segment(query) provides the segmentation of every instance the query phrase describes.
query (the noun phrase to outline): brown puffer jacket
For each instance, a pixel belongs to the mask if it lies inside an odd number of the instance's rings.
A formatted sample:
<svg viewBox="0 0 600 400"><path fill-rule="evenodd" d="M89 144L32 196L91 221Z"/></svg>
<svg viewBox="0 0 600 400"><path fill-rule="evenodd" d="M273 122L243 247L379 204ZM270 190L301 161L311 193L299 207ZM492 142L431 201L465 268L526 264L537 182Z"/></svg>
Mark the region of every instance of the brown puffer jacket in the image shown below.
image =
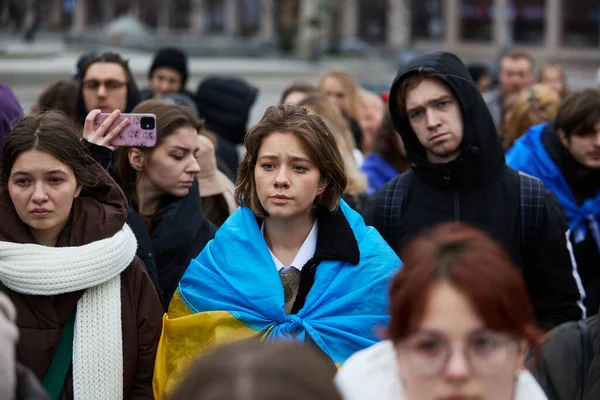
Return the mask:
<svg viewBox="0 0 600 400"><path fill-rule="evenodd" d="M124 399L152 399L152 378L157 345L161 334L162 308L158 296L142 262L136 257L128 268L121 273L121 293L123 348L123 373ZM53 296L35 296L16 293L0 282L0 290L8 295L16 307L18 315L17 322L21 337L17 346L17 360L33 371L41 382L44 378L58 345L62 330L70 313L85 291L80 291ZM91 167L99 178L99 183L95 187L83 191L73 204L70 220L59 236L57 247L79 246L110 237L117 233L126 222L128 205L123 192L101 166L90 159ZM0 240L18 243L36 243L27 227L19 218L7 193L2 191L0 197ZM73 400L73 382L70 372L60 400Z"/></svg>

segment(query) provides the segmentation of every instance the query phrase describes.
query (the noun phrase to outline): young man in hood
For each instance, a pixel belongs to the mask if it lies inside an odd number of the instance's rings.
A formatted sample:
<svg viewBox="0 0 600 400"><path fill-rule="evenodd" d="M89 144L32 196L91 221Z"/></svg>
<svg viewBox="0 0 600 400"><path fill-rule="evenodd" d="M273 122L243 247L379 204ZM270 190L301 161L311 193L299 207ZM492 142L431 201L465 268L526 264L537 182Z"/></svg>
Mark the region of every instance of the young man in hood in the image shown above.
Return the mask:
<svg viewBox="0 0 600 400"><path fill-rule="evenodd" d="M511 167L539 178L547 188L553 191L566 211L569 218L570 236L583 285L586 293L585 304L590 316L597 313L600 306L600 118L600 89L593 88L574 93L567 98L559 110L556 120L551 123L545 123L531 128L522 139L518 140L506 156L507 164Z"/></svg>
<svg viewBox="0 0 600 400"><path fill-rule="evenodd" d="M565 321L580 319L586 312L581 301L582 290L566 234L568 227L565 215L555 196L544 188L537 179L522 176L505 165L504 154L494 123L483 99L461 60L451 53L436 52L417 56L400 71L391 88L389 107L396 131L401 134L412 170L393 179L376 194L366 216L367 222L376 227L391 246L398 250L421 230L450 220L460 220L486 231L505 247L523 274L541 326L547 330ZM531 215L521 216L522 210Z"/></svg>

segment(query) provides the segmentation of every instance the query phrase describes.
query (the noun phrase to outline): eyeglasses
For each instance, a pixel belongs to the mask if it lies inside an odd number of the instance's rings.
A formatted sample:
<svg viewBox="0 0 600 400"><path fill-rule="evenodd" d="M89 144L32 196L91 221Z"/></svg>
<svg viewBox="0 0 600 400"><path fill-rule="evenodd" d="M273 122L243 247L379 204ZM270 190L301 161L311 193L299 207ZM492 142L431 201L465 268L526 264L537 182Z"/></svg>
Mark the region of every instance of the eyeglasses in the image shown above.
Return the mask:
<svg viewBox="0 0 600 400"><path fill-rule="evenodd" d="M518 347L518 341L499 334L485 331L475 334L459 345L461 351L471 370L479 376L492 377L500 373L505 366L511 355ZM439 335L435 334L419 334L400 343L398 347L400 358L406 361L411 371L423 377L439 377L447 367L449 361L457 346Z"/></svg>
<svg viewBox="0 0 600 400"><path fill-rule="evenodd" d="M97 91L101 86L105 86L106 90L111 91L120 89L126 85L127 83L116 80L108 80L103 82L96 80L88 80L83 82L83 88L86 90L90 90Z"/></svg>

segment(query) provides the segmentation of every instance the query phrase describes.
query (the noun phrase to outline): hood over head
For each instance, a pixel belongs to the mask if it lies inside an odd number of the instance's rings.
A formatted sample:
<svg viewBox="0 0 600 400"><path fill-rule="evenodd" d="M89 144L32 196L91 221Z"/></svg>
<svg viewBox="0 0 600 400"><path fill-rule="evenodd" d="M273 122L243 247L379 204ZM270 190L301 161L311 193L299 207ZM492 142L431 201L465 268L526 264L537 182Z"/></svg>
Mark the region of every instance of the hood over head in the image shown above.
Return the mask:
<svg viewBox="0 0 600 400"><path fill-rule="evenodd" d="M58 237L57 247L74 246L79 246L114 236L126 223L128 211L128 202L121 189L104 168L89 156L89 169L93 171L97 179L96 186L84 188L79 196L74 200L69 221ZM0 187L0 241L6 241L16 243L36 243L27 226L19 217L11 200L6 187Z"/></svg>
<svg viewBox="0 0 600 400"><path fill-rule="evenodd" d="M390 113L396 130L402 137L411 166L415 173L433 184L448 184L465 189L484 184L496 178L505 167L504 153L497 130L486 104L464 64L455 54L444 52L431 52L416 57L400 70L391 87L389 101ZM464 133L460 156L454 161L444 164L432 164L428 162L425 149L418 140L407 116L400 112L398 98L399 89L406 78L420 72L431 72L450 88L458 101L463 119Z"/></svg>

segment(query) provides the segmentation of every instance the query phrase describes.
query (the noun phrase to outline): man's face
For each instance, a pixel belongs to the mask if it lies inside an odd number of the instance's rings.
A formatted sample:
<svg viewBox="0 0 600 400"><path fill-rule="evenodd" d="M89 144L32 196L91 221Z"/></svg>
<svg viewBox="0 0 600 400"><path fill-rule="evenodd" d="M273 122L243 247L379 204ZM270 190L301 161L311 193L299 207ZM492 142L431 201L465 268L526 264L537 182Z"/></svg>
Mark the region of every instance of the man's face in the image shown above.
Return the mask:
<svg viewBox="0 0 600 400"><path fill-rule="evenodd" d="M98 62L89 66L84 77L82 86L83 96L87 113L94 109L99 109L104 113L109 113L115 110L125 111L127 104L127 76L125 71L122 66L116 63L110 63Z"/></svg>
<svg viewBox="0 0 600 400"><path fill-rule="evenodd" d="M408 91L406 97L406 110L411 126L420 142L426 149L428 160L433 163L447 163L457 158L460 153L460 148L463 138L463 121L458 101L450 89L440 81L432 79L425 79L414 88Z"/></svg>
<svg viewBox="0 0 600 400"><path fill-rule="evenodd" d="M533 67L527 58L516 58L516 59L505 57L501 63L501 69L499 78L502 92L505 93L516 93L525 87L529 86L534 82Z"/></svg>
<svg viewBox="0 0 600 400"><path fill-rule="evenodd" d="M179 72L171 68L165 67L154 69L151 80L151 84L154 96L158 98L171 94L179 93L182 89L182 77Z"/></svg>
<svg viewBox="0 0 600 400"><path fill-rule="evenodd" d="M594 125L594 130L585 134L580 136L576 135L571 135L567 137L562 130L558 131L559 136L562 143L569 151L575 160L580 164L591 169L600 169L600 120Z"/></svg>

